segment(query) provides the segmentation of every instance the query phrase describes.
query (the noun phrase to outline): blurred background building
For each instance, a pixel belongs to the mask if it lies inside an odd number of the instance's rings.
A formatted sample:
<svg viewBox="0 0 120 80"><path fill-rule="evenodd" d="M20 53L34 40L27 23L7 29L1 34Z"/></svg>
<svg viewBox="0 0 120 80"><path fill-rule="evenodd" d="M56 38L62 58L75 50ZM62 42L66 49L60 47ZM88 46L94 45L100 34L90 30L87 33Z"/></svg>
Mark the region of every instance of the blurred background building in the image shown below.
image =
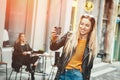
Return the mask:
<svg viewBox="0 0 120 80"><path fill-rule="evenodd" d="M96 33L97 41L97 47L98 53L105 54L107 55L102 58L105 62L120 61L120 41L119 43L120 35L120 19L119 21L120 15L120 0L0 0L0 46L3 47L3 38L4 30L5 28L8 32L9 36L9 45L12 46L13 46L15 40L20 32L24 32L26 35L27 39L30 44L32 48L44 50L48 52L50 51L49 48L50 41L51 31L54 26L60 26L62 29L62 33L61 35L65 34L67 31L71 30L75 30L76 26L78 26L79 20L81 15L84 14L90 14L94 16L97 22L96 23L96 29L97 35Z"/></svg>

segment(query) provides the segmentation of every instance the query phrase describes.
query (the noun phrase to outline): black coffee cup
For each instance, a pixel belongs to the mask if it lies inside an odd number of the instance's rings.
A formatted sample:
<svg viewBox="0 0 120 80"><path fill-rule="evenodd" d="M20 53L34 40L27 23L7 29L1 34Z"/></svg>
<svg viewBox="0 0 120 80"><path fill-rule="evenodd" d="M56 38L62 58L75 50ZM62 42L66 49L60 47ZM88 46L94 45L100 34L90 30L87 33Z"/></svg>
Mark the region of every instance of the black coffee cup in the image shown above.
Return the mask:
<svg viewBox="0 0 120 80"><path fill-rule="evenodd" d="M55 27L55 30L58 35L62 34L61 33L61 27Z"/></svg>

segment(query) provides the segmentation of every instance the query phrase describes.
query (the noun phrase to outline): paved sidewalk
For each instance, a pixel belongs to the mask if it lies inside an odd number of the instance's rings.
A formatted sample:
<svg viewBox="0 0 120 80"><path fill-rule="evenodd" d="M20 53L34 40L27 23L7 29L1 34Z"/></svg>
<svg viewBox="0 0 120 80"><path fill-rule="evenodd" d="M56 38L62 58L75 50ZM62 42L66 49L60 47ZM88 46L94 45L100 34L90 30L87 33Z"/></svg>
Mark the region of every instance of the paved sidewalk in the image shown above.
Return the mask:
<svg viewBox="0 0 120 80"><path fill-rule="evenodd" d="M115 62L109 65L111 66L108 67L116 68L116 70L109 72L99 76L92 78L90 79L93 80L120 80L120 62ZM47 74L47 76L43 76L40 74L36 75L35 76L36 80L47 80L48 76ZM6 73L0 72L0 80L6 80L5 77L6 77L5 74ZM27 80L28 78L28 74L22 74L22 80ZM51 69L51 67L47 65L47 68L46 73L49 74ZM11 69L8 68L8 78L11 70ZM14 80L15 72L14 74L11 80ZM18 75L18 79L16 80L19 80L20 75ZM54 73L54 75L55 75L55 74Z"/></svg>
<svg viewBox="0 0 120 80"><path fill-rule="evenodd" d="M111 72L106 73L102 75L92 78L90 79L93 80L120 80L120 62L115 62L111 64L110 67L115 68L116 68L116 70Z"/></svg>

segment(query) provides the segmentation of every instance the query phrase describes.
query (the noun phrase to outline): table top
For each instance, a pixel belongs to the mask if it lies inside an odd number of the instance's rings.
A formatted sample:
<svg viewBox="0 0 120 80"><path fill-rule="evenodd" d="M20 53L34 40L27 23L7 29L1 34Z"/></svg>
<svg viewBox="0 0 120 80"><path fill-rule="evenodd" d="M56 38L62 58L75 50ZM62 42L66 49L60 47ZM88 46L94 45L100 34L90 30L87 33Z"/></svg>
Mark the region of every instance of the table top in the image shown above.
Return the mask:
<svg viewBox="0 0 120 80"><path fill-rule="evenodd" d="M30 56L39 56L48 57L52 57L54 56L46 52L42 53L44 54L35 53Z"/></svg>

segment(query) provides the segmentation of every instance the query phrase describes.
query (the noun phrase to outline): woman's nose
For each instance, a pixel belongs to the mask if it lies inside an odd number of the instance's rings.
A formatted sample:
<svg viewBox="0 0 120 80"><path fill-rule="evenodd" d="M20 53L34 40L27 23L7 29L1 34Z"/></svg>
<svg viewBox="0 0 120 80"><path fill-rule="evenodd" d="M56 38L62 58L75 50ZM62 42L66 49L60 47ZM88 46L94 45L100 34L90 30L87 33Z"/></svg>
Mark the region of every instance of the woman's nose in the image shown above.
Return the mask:
<svg viewBox="0 0 120 80"><path fill-rule="evenodd" d="M85 29L85 25L82 25L81 28L84 29Z"/></svg>

